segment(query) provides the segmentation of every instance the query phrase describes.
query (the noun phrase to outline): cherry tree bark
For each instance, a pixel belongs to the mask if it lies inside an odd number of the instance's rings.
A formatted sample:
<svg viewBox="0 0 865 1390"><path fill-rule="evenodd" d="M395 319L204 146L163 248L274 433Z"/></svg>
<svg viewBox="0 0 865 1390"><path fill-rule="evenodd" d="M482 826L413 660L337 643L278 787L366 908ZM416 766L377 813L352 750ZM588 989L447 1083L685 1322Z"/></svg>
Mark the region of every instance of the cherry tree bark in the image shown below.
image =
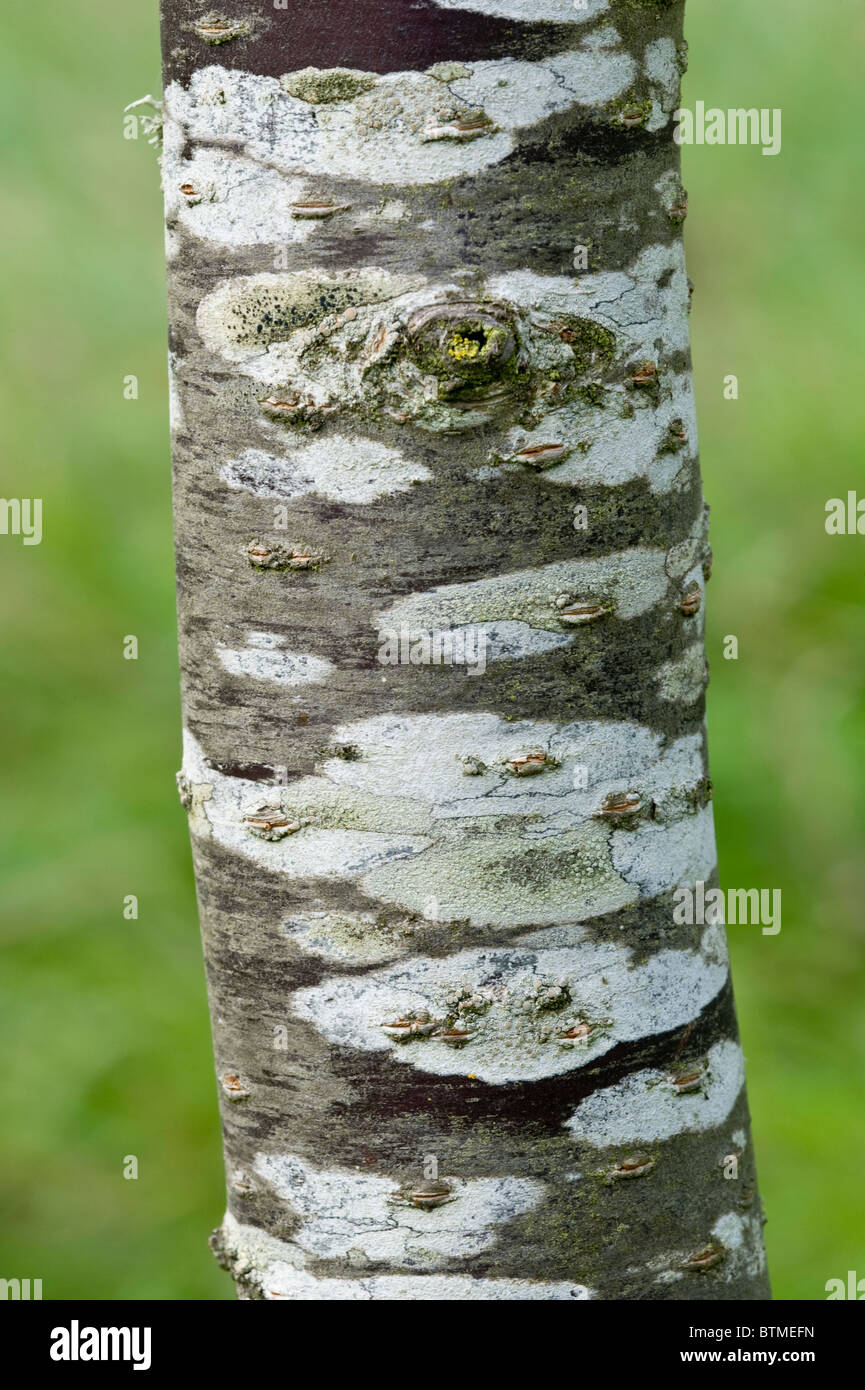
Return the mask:
<svg viewBox="0 0 865 1390"><path fill-rule="evenodd" d="M674 892L718 882L705 742L704 592L711 565L697 453L682 227L686 209L672 124L686 59L681 4L664 0L251 0L209 13L187 0L162 0L166 201L179 618L185 730L181 799L189 809L224 1127L229 1210L213 1244L245 1299L758 1299L768 1297L760 1211L723 927L676 922Z"/></svg>

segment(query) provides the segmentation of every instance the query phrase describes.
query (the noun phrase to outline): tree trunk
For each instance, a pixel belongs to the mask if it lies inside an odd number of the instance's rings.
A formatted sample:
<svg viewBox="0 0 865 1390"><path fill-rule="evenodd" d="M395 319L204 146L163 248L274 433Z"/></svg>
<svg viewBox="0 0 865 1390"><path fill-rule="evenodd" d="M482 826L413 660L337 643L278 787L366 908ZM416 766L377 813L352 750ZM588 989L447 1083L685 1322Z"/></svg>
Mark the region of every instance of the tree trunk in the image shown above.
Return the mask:
<svg viewBox="0 0 865 1390"><path fill-rule="evenodd" d="M188 0L163 0L164 131L180 644L186 733L181 795L190 815L225 1136L229 1210L213 1244L246 1299L756 1299L768 1297L760 1213L723 926L680 922L673 894L717 882L704 727L704 586L711 562L698 466L681 227L686 212L672 121L685 62L681 4L653 0L393 0L256 0L205 14Z"/></svg>

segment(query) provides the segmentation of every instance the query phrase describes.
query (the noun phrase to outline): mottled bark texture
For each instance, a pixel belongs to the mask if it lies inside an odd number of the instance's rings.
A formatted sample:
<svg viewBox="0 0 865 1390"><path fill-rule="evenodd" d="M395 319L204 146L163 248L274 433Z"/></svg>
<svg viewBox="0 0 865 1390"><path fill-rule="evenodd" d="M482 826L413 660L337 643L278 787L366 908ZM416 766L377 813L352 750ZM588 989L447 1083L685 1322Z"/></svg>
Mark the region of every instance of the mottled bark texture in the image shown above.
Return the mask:
<svg viewBox="0 0 865 1390"><path fill-rule="evenodd" d="M752 1299L768 1297L759 1208L723 929L675 924L673 891L716 876L704 729L703 591L710 564L697 455L681 225L686 210L672 120L685 61L681 4L653 0L307 0L241 3L210 14L185 0L162 0L166 75L163 171L167 211L179 614L186 743L180 794L190 813L225 1134L229 1210L213 1244L246 1299Z"/></svg>

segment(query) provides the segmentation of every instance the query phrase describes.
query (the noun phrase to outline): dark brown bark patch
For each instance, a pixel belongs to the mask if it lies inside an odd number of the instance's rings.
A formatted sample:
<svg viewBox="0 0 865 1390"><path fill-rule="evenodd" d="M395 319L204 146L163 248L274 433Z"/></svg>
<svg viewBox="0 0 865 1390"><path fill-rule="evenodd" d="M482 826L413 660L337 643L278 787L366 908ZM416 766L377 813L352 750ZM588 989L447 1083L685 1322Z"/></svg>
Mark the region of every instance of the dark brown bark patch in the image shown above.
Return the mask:
<svg viewBox="0 0 865 1390"><path fill-rule="evenodd" d="M438 62L524 57L535 60L574 46L574 26L515 21L462 10L441 9L430 0L344 0L337 6L330 0L289 0L288 9L274 9L273 0L248 0L225 7L224 18L248 21L250 33L215 45L198 38L193 25L212 8L200 0L162 0L164 79L187 83L192 72L212 62L266 76L276 76L306 67L346 67L381 73L425 69Z"/></svg>

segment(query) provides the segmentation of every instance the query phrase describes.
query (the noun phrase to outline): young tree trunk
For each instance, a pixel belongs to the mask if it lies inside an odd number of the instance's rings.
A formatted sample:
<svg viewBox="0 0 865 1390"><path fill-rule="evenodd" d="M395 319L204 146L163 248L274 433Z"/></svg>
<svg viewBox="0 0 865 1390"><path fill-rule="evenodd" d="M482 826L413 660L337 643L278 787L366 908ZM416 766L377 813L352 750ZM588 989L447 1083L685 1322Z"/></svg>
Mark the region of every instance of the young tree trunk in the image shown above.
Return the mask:
<svg viewBox="0 0 865 1390"><path fill-rule="evenodd" d="M205 14L189 0L162 0L165 77L164 182L167 212L179 616L186 735L181 794L190 814L225 1135L229 1210L213 1244L246 1299L756 1299L768 1297L760 1213L723 928L700 920L700 885L717 883L704 727L703 593L711 562L698 466L681 227L686 210L672 125L685 58L681 4L658 0L254 0ZM684 920L682 888L697 896L695 925Z"/></svg>

